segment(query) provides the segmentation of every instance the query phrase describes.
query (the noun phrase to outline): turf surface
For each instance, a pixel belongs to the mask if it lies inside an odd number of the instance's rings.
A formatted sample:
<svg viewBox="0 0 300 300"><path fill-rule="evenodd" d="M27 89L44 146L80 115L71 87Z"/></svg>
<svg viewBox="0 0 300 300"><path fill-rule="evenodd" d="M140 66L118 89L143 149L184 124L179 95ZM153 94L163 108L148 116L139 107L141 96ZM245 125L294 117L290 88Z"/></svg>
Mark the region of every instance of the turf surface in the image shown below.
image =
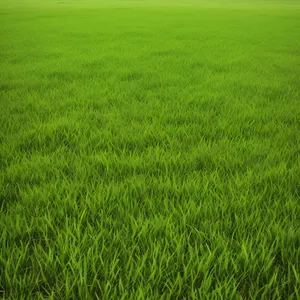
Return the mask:
<svg viewBox="0 0 300 300"><path fill-rule="evenodd" d="M17 1L0 0L0 229L0 298L9 299L300 299L300 21L300 4L295 1L110 1Z"/></svg>

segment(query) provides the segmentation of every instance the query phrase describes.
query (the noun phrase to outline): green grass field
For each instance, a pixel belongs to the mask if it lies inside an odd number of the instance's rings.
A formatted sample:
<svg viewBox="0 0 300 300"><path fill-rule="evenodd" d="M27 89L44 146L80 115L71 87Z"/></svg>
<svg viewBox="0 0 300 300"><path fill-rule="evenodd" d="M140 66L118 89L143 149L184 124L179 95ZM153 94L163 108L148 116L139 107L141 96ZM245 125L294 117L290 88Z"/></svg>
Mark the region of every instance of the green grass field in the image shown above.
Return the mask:
<svg viewBox="0 0 300 300"><path fill-rule="evenodd" d="M300 299L300 1L177 1L76 1L22 1L0 0L0 282L0 299L106 299L154 299L225 299Z"/></svg>

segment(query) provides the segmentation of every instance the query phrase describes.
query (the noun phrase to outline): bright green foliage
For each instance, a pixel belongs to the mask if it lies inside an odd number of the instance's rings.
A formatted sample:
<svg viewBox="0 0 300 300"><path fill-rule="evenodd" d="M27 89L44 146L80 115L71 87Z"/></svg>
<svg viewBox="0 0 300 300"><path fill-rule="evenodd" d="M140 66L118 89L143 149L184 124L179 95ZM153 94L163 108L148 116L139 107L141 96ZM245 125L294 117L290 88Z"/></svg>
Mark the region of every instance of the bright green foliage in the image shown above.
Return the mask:
<svg viewBox="0 0 300 300"><path fill-rule="evenodd" d="M225 299L300 299L300 4L295 1L167 1L51 1L21 2L0 0L0 229L0 297L7 299Z"/></svg>

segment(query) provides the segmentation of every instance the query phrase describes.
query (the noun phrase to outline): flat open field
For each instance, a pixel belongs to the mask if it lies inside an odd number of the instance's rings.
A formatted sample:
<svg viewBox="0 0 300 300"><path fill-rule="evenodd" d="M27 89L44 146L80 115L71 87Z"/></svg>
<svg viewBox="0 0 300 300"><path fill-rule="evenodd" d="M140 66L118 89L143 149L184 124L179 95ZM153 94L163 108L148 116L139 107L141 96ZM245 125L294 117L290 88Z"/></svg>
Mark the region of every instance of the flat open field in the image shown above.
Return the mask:
<svg viewBox="0 0 300 300"><path fill-rule="evenodd" d="M1 299L83 299L150 300L167 299L241 299L300 299L300 1L294 1L105 1L29 1L0 0L0 290Z"/></svg>

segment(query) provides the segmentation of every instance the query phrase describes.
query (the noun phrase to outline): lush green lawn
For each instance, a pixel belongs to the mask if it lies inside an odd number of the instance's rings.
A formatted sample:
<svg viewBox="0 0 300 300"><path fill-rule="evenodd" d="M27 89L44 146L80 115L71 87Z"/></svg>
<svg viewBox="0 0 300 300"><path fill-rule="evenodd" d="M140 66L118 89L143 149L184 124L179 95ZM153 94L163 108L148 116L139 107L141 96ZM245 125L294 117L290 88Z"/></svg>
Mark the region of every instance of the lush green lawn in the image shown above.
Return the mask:
<svg viewBox="0 0 300 300"><path fill-rule="evenodd" d="M0 231L0 297L11 299L154 299L300 299L300 15L300 3L296 1L210 1L114 1L110 2L56 1L17 2L0 0Z"/></svg>

